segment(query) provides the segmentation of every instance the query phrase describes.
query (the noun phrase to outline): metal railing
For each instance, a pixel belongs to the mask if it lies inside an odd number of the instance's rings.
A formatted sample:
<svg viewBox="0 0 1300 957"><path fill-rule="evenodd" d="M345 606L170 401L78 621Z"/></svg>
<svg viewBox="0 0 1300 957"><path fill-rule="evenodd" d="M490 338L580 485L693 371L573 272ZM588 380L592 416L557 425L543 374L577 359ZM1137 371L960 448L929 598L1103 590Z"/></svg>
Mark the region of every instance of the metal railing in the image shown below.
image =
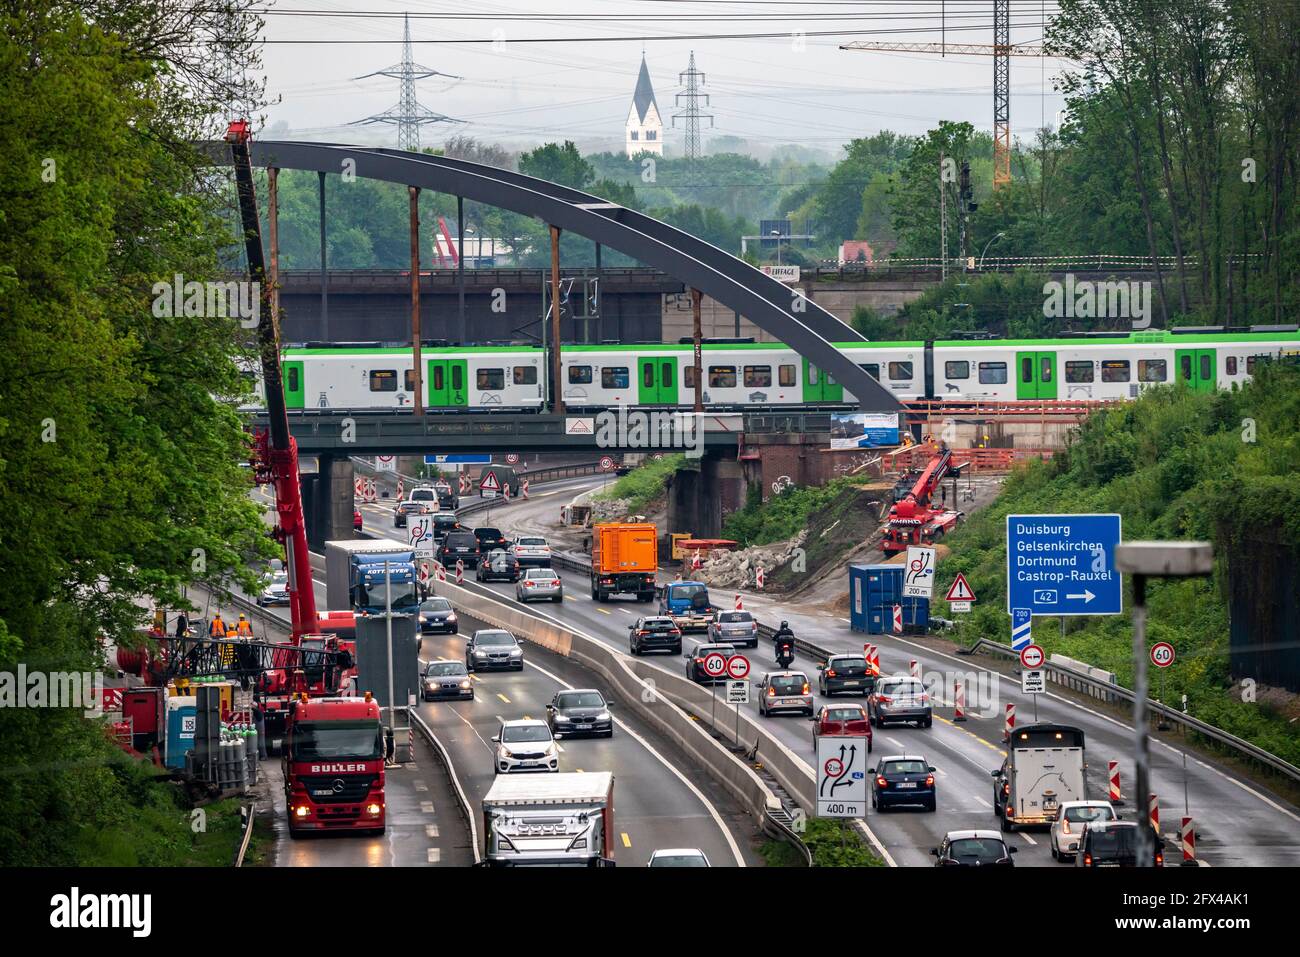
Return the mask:
<svg viewBox="0 0 1300 957"><path fill-rule="evenodd" d="M1300 768L1247 741L1181 711L1154 700L1147 699L1147 707L1151 713L1213 742L1246 758L1300 783ZM1137 699L1134 692L1119 685L1102 681L1090 675L1049 660L1044 665L1049 680L1075 690L1083 691L1110 703L1123 702L1133 706ZM1020 654L1009 646L980 637L969 649L961 649L958 653L975 654L982 651L1018 662Z"/></svg>

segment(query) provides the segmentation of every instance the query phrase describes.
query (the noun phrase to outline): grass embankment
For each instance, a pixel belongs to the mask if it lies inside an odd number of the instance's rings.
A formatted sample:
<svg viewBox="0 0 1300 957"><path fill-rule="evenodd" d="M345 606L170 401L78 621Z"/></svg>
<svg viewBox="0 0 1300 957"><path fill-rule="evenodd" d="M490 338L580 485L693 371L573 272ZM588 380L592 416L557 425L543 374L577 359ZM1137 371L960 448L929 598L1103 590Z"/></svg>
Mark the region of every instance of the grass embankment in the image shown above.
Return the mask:
<svg viewBox="0 0 1300 957"><path fill-rule="evenodd" d="M1124 540L1210 540L1215 547L1216 571L1212 579L1154 581L1148 591L1148 642L1171 641L1178 658L1165 675L1151 674L1151 691L1172 705L1186 692L1189 712L1294 763L1300 763L1300 736L1283 711L1289 695L1256 700L1250 685L1232 679L1229 672L1229 579L1261 581L1259 602L1240 603L1238 614L1248 614L1258 641L1277 640L1296 625L1271 607L1273 576L1290 574L1283 563L1260 558L1264 545L1290 557L1291 570L1300 558L1300 492L1294 478L1300 471L1300 367L1268 365L1244 389L1205 395L1174 387L1149 390L1137 401L1092 415L1070 448L1047 463L1036 463L1012 474L998 499L947 539L954 554L940 566L935 592L942 595L958 571L964 573L980 599L961 627L962 638L986 637L1006 643L1010 625L1001 599L1006 593L1006 514L1116 512L1122 514ZM1058 619L1038 619L1033 636L1050 653L1062 653L1116 673L1121 684L1132 687L1131 617L1119 616L1067 619L1063 637Z"/></svg>
<svg viewBox="0 0 1300 957"><path fill-rule="evenodd" d="M885 863L868 848L857 830L837 820L813 818L807 820L805 830L801 837L813 852L813 867L882 867ZM768 867L802 867L802 858L794 848L782 841L768 841L758 850Z"/></svg>
<svg viewBox="0 0 1300 957"><path fill-rule="evenodd" d="M592 497L600 501L623 500L627 502L627 514L644 514L649 506L664 496L669 479L677 470L687 465L685 454L672 454L657 458L647 458L643 463L619 478L605 490Z"/></svg>

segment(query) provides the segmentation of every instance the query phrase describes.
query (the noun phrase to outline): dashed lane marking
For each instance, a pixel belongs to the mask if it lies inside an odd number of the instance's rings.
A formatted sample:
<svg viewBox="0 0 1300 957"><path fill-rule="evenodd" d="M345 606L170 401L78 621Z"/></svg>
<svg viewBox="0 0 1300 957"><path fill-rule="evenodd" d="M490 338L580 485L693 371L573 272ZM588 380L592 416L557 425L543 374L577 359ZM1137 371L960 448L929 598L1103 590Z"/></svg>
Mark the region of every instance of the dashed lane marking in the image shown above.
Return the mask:
<svg viewBox="0 0 1300 957"><path fill-rule="evenodd" d="M621 835L623 846L626 848L631 848L632 845L629 837L627 833L623 832Z"/></svg>
<svg viewBox="0 0 1300 957"><path fill-rule="evenodd" d="M440 833L438 825L435 824L425 825L425 830L427 838L435 839L439 837Z"/></svg>
<svg viewBox="0 0 1300 957"><path fill-rule="evenodd" d="M427 852L427 862L430 864L436 864L440 863L440 849L435 847L436 848L429 848Z"/></svg>
<svg viewBox="0 0 1300 957"><path fill-rule="evenodd" d="M510 699L503 694L498 692L496 696L504 703L510 703Z"/></svg>
<svg viewBox="0 0 1300 957"><path fill-rule="evenodd" d="M420 802L420 806L422 813L433 814L435 813L434 805L432 801L426 801L428 800Z"/></svg>
<svg viewBox="0 0 1300 957"><path fill-rule="evenodd" d="M608 609L597 607L596 609L597 611L606 615L611 615L612 613L607 610Z"/></svg>

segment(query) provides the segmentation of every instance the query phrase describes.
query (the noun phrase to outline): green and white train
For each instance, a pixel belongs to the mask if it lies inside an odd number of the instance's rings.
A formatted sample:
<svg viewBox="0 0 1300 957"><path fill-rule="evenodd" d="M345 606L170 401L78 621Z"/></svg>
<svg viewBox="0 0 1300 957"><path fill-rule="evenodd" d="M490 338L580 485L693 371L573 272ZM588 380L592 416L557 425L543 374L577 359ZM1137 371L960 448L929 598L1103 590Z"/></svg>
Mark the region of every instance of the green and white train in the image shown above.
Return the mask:
<svg viewBox="0 0 1300 957"><path fill-rule="evenodd" d="M1300 354L1300 326L1258 326L1240 330L1205 328L1093 334L1046 340L960 340L842 343L838 348L902 400L938 399L994 401L1127 399L1149 386L1178 382L1200 391L1229 388L1249 380L1258 359ZM393 411L411 408L416 400L410 347L352 344L285 348L283 364L287 403L290 411ZM561 349L561 392L567 408L576 411L626 406L693 407L695 385L691 343L674 344L572 345ZM424 407L430 412L541 411L547 404L547 358L542 348L533 346L424 347ZM714 410L851 405L854 397L824 372L783 344L710 340L703 345L703 402Z"/></svg>

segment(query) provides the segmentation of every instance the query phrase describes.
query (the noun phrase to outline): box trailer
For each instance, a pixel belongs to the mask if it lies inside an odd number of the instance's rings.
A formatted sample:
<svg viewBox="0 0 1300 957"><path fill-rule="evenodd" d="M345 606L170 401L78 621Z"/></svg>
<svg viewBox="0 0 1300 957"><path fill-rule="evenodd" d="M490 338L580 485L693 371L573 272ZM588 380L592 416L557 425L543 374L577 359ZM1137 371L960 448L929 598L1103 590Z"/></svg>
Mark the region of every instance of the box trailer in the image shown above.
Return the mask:
<svg viewBox="0 0 1300 957"><path fill-rule="evenodd" d="M488 866L612 866L614 825L613 818L613 774L609 772L563 772L540 775L498 775L483 802L483 863Z"/></svg>

